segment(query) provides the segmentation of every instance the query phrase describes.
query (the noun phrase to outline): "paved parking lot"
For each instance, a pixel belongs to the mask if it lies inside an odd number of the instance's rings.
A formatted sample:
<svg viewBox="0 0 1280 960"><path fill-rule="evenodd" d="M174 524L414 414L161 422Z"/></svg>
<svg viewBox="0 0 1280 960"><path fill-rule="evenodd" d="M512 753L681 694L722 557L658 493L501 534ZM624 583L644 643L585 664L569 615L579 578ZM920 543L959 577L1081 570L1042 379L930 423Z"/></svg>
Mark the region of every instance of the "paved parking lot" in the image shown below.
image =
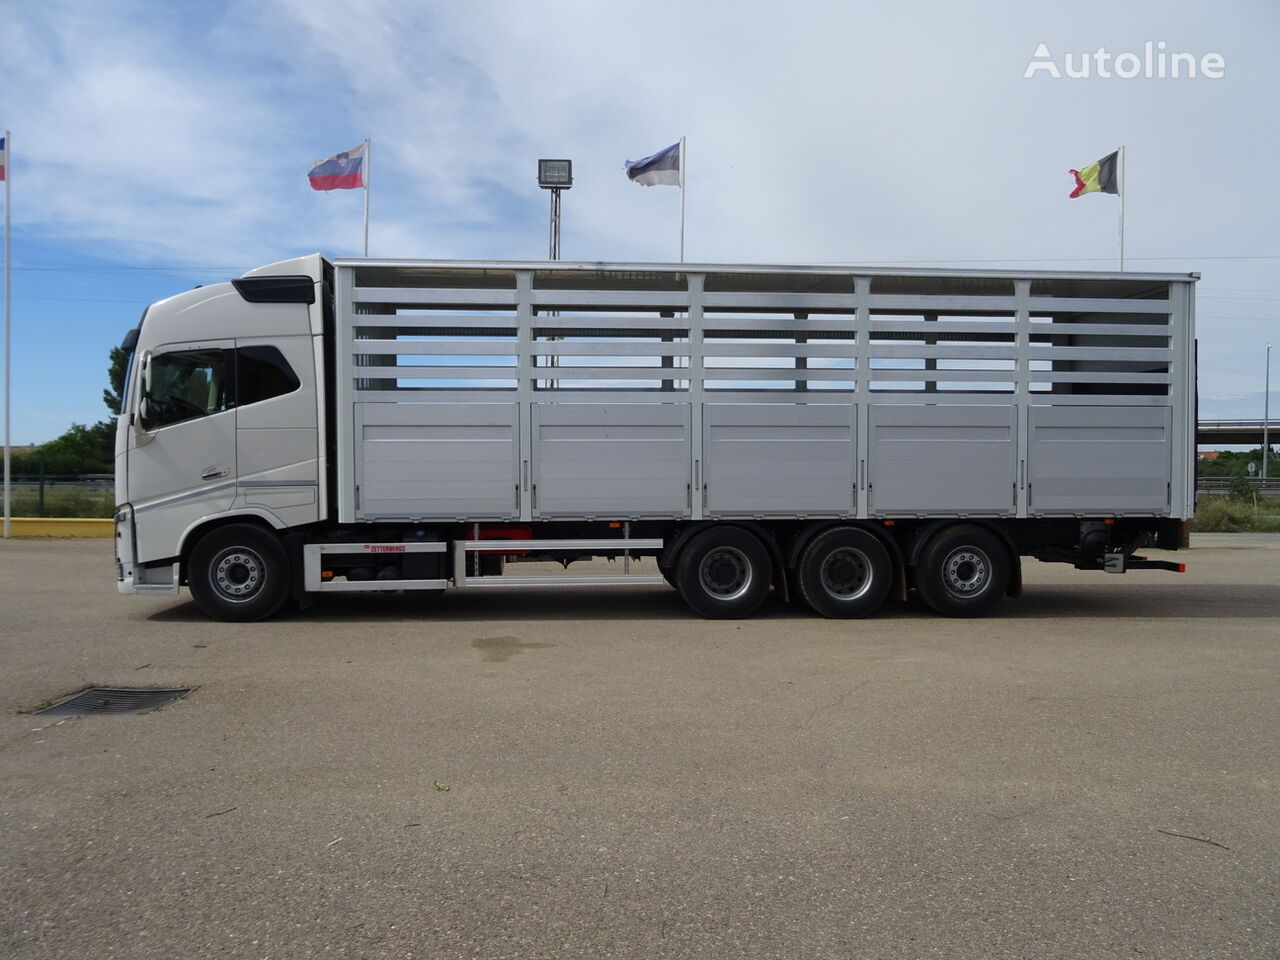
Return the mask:
<svg viewBox="0 0 1280 960"><path fill-rule="evenodd" d="M695 620L667 588L451 594L424 608L401 598L334 598L304 614L250 626L209 623L185 600L116 597L109 541L0 541L0 952L7 957L856 958L1274 958L1280 954L1280 749L1280 537L1203 538L1187 556L1188 574L1141 572L1119 577L1026 563L1027 594L983 621L942 621L909 604L857 623L823 621L771 600L759 618L736 623ZM197 686L187 700L142 716L61 720L18 712L87 684Z"/></svg>

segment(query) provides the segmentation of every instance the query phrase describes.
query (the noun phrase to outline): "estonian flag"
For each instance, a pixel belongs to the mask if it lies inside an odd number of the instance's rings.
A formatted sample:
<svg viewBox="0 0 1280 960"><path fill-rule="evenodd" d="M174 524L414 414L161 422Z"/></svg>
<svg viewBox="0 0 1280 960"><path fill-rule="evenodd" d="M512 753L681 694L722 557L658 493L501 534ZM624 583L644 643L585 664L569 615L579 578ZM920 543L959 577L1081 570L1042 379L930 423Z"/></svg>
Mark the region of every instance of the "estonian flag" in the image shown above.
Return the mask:
<svg viewBox="0 0 1280 960"><path fill-rule="evenodd" d="M1117 174L1118 150L1096 162L1085 167L1081 170L1069 170L1076 180L1076 187L1068 197L1075 198L1087 193L1100 192L1116 195L1120 192Z"/></svg>
<svg viewBox="0 0 1280 960"><path fill-rule="evenodd" d="M364 187L364 171L366 144L363 143L357 147L337 154L316 164L308 173L310 184L314 190L325 191L337 189L351 189Z"/></svg>
<svg viewBox="0 0 1280 960"><path fill-rule="evenodd" d="M678 142L650 156L634 162L628 160L625 166L626 174L631 181L645 186L662 185L680 185L681 146Z"/></svg>

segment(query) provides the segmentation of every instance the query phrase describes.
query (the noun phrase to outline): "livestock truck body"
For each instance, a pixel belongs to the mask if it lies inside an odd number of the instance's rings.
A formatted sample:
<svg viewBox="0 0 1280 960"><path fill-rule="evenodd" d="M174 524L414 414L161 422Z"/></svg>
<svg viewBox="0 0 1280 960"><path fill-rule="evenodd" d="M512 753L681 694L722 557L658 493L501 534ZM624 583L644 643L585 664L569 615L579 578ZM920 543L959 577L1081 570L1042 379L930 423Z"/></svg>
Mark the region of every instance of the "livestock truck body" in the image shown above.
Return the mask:
<svg viewBox="0 0 1280 960"><path fill-rule="evenodd" d="M915 589L940 614L974 616L1021 589L1021 556L1111 572L1181 566L1140 556L1142 547L1180 548L1194 508L1194 274L921 270L812 266L333 260L311 254L153 304L123 343L131 358L116 438L116 555L122 594L176 594L184 584L207 615L228 620L256 620L324 593L562 586L669 583L704 617L740 617L752 613L771 590L829 617L860 617ZM618 574L574 576L551 567L591 558L615 560Z"/></svg>

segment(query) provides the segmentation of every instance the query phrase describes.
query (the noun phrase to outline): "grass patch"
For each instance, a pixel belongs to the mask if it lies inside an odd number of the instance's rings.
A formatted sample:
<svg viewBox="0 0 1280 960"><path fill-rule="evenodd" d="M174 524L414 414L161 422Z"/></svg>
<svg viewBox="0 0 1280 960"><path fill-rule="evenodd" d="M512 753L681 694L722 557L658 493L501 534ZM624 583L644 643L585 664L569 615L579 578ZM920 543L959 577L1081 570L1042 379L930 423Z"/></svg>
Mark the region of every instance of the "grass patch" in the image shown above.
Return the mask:
<svg viewBox="0 0 1280 960"><path fill-rule="evenodd" d="M33 489L15 488L11 494L11 517L83 518L110 518L114 516L114 491L110 489L87 489L82 487L51 485L45 487L42 512L39 508L39 492Z"/></svg>
<svg viewBox="0 0 1280 960"><path fill-rule="evenodd" d="M1200 497L1193 523L1193 530L1200 532L1243 533L1258 532L1280 532L1280 501L1260 499L1256 507L1251 497L1247 499L1217 495Z"/></svg>

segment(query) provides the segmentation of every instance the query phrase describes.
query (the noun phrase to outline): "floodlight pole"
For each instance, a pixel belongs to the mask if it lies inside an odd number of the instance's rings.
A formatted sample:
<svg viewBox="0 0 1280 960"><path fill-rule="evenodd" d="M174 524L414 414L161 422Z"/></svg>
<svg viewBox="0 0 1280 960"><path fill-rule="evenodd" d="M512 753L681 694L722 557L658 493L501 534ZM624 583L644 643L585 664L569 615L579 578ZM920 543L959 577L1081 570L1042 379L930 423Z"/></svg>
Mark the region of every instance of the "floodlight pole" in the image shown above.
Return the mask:
<svg viewBox="0 0 1280 960"><path fill-rule="evenodd" d="M1269 395L1270 391L1269 378L1271 344L1268 343L1266 349L1264 401L1263 442L1262 469L1262 477L1265 482L1268 476L1269 446Z"/></svg>
<svg viewBox="0 0 1280 960"><path fill-rule="evenodd" d="M549 259L557 262L560 258L561 214L561 188L554 187L550 189L550 228Z"/></svg>

